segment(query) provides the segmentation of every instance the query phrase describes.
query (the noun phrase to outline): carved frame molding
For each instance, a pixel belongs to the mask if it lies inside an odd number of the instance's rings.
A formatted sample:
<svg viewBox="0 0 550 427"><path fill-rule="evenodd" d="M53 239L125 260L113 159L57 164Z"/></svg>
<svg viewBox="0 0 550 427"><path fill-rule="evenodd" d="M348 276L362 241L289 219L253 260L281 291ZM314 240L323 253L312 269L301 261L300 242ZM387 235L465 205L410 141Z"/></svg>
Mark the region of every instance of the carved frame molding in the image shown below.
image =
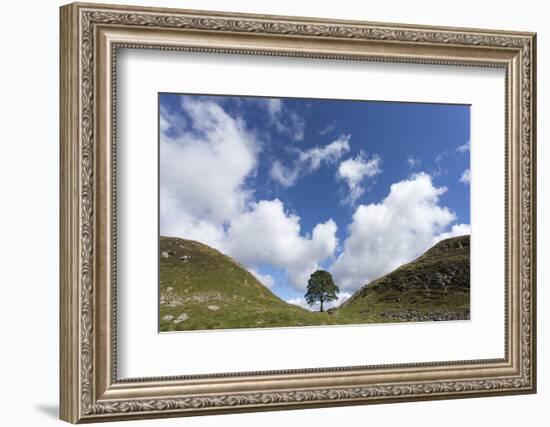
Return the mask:
<svg viewBox="0 0 550 427"><path fill-rule="evenodd" d="M73 4L61 7L61 297L61 419L72 422L203 414L335 405L372 403L474 396L505 393L533 393L536 387L535 294L535 34L284 17L84 4ZM116 288L109 279L116 278L115 186L116 154L113 150L116 126L116 50L121 47L292 56L340 59L503 67L507 70L507 177L507 267L506 356L503 360L474 361L374 367L361 367L215 375L189 378L150 378L122 381L116 379ZM300 386L284 386L289 379Z"/></svg>

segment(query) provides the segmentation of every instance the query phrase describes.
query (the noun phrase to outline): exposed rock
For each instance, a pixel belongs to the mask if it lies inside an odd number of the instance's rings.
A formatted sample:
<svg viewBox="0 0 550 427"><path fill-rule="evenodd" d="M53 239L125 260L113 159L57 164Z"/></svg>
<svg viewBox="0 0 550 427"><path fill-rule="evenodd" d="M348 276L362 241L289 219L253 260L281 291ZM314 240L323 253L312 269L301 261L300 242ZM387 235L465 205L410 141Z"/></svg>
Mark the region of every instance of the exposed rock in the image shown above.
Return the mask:
<svg viewBox="0 0 550 427"><path fill-rule="evenodd" d="M181 306L184 302L184 298L167 290L167 292L163 293L161 293L160 298L160 305L163 306L174 307Z"/></svg>
<svg viewBox="0 0 550 427"><path fill-rule="evenodd" d="M189 319L189 316L185 313L183 313L174 320L174 323L178 324L179 323L183 322Z"/></svg>
<svg viewBox="0 0 550 427"><path fill-rule="evenodd" d="M182 306L184 303L189 302L208 303L211 302L223 302L227 301L228 297L223 296L220 292L211 292L203 294L199 294L188 296L182 296L175 293L173 287L168 287L161 293L160 298L160 304L163 306L167 306L171 307ZM188 289L185 289L183 292L188 293Z"/></svg>
<svg viewBox="0 0 550 427"><path fill-rule="evenodd" d="M188 255L184 255L179 258L181 260L179 261L186 262L190 259L192 258Z"/></svg>
<svg viewBox="0 0 550 427"><path fill-rule="evenodd" d="M207 308L208 309L212 311L218 311L220 307L215 305L208 305Z"/></svg>
<svg viewBox="0 0 550 427"><path fill-rule="evenodd" d="M169 253L165 251L162 251L161 253L161 257L166 259L169 258Z"/></svg>
<svg viewBox="0 0 550 427"><path fill-rule="evenodd" d="M170 321L174 319L174 316L172 315L165 315L162 319L165 321Z"/></svg>
<svg viewBox="0 0 550 427"><path fill-rule="evenodd" d="M470 320L470 310L464 310L455 312L441 311L437 311L426 313L420 313L415 310L406 310L401 312L384 312L380 314L382 317L386 317L394 320L406 322L416 322L439 321L462 320Z"/></svg>
<svg viewBox="0 0 550 427"><path fill-rule="evenodd" d="M204 294L194 295L190 297L187 297L186 300L190 300L196 302L200 302L200 303L204 302L223 301L224 299L223 295L219 292L210 292L212 293Z"/></svg>

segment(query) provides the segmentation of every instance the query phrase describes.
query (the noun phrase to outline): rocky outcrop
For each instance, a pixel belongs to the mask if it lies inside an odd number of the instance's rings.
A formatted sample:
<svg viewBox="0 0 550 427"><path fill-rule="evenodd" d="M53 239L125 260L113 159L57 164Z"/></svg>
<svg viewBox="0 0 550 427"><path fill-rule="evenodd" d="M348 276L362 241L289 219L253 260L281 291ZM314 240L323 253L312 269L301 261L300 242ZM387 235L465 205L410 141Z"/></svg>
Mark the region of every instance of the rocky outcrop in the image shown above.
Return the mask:
<svg viewBox="0 0 550 427"><path fill-rule="evenodd" d="M420 322L437 321L470 320L470 310L467 309L454 312L448 311L434 311L427 313L421 313L415 310L407 310L399 312L384 312L380 313L380 317L385 317L397 322Z"/></svg>
<svg viewBox="0 0 550 427"><path fill-rule="evenodd" d="M425 321L466 320L470 318L469 304L470 292L470 236L460 236L441 241L413 261L367 284L353 294L339 309L361 313L363 315L375 315L382 321Z"/></svg>

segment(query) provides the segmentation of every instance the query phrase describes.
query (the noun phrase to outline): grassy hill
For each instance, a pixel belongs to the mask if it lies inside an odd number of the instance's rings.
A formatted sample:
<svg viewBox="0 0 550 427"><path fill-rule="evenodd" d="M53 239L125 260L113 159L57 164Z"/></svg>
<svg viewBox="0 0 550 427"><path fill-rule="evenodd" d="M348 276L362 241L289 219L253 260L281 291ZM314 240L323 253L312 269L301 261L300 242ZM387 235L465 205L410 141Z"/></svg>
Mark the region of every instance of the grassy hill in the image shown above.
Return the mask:
<svg viewBox="0 0 550 427"><path fill-rule="evenodd" d="M315 313L285 302L272 293L241 265L229 257L210 247L195 241L168 237L160 237L160 331L246 328L319 325L336 323L334 317L326 313Z"/></svg>
<svg viewBox="0 0 550 427"><path fill-rule="evenodd" d="M417 259L396 269L392 272L375 280L361 288L337 309L342 313L380 322L456 320L470 319L470 236L461 236L440 241Z"/></svg>
<svg viewBox="0 0 550 427"><path fill-rule="evenodd" d="M323 313L312 312L283 301L264 286L246 269L231 258L208 246L195 241L169 237L160 237L160 331L170 331L324 325L397 322L406 321L465 319L469 318L469 236L441 241L416 260L403 266L363 287L341 306Z"/></svg>

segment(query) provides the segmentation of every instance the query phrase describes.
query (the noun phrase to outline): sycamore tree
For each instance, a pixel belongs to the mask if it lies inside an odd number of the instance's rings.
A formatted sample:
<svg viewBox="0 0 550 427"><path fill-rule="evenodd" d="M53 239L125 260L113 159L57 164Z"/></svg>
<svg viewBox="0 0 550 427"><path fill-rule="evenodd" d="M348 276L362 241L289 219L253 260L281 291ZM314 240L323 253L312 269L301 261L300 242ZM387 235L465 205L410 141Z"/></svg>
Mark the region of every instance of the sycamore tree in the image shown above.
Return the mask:
<svg viewBox="0 0 550 427"><path fill-rule="evenodd" d="M339 288L334 282L332 276L329 272L322 270L318 270L311 274L308 282L307 291L304 297L309 306L319 302L320 304L320 312L323 312L323 303L333 301L338 299Z"/></svg>

